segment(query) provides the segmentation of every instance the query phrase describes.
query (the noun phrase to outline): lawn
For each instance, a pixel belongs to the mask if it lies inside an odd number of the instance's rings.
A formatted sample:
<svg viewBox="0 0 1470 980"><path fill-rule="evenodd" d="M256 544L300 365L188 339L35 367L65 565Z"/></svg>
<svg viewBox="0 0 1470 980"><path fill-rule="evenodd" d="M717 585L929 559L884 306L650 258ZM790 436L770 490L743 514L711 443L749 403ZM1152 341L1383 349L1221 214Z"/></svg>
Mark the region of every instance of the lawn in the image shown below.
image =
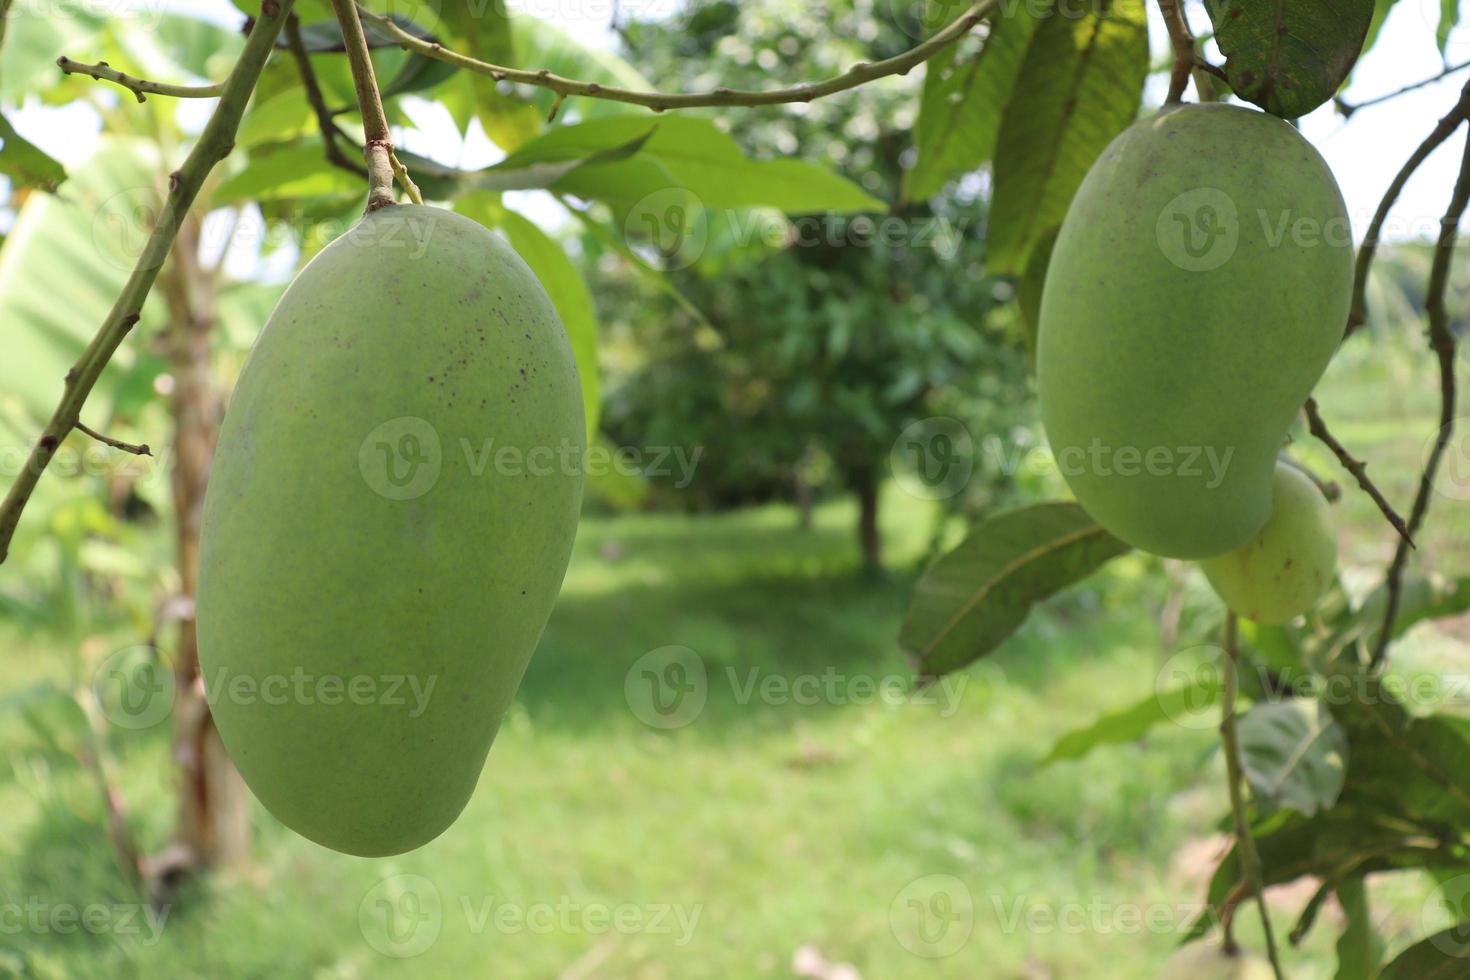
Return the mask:
<svg viewBox="0 0 1470 980"><path fill-rule="evenodd" d="M560 603L467 811L447 834L419 851L386 860L351 859L288 833L257 807L255 861L181 894L162 918L147 918L116 868L103 833L102 803L86 770L7 714L0 723L0 970L36 977L614 978L840 977L822 964L851 964L862 977L1048 978L1152 976L1190 918L1220 846L1216 821L1225 810L1222 768L1209 731L1164 726L1142 743L1102 749L1077 762L1037 766L1057 735L1148 694L1163 660L1158 620L1167 585L1159 562L1131 555L1038 613L997 654L920 698L906 696L908 672L893 643L932 520L927 506L889 487L883 517L892 574L875 582L858 575L847 503L825 504L808 533L782 505L713 516L645 515L586 519ZM1421 371L1353 350L1323 391L1324 409L1402 501L1435 406ZM166 726L113 734L118 780L140 837L150 850L166 842L173 807ZM0 625L7 676L0 695L66 670L55 638ZM1404 878L1374 888L1383 929L1400 944L1426 926L1423 882ZM1389 542L1372 507L1346 493L1344 555L1355 566L1382 559ZM1332 909L1292 962L1297 977L1331 977ZM1441 500L1434 555L1465 559L1465 508ZM1418 632L1404 656L1464 657L1465 648L1448 633ZM1191 581L1181 643L1200 637L1210 618L1208 596ZM649 703L649 675L684 685L685 699L663 715ZM1306 894L1277 895L1279 930ZM122 630L93 641L123 646L137 638ZM1369 405L1388 405L1393 425Z"/></svg>

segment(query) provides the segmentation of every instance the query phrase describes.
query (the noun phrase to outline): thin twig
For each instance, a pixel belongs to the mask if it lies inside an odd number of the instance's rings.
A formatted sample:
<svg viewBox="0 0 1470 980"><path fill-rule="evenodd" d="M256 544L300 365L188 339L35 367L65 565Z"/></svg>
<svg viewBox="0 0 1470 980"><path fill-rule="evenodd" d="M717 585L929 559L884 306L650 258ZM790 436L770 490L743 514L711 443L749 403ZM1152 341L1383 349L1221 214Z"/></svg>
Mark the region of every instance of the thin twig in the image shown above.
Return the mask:
<svg viewBox="0 0 1470 980"><path fill-rule="evenodd" d="M1158 0L1158 6L1169 35L1174 54L1174 62L1171 73L1170 84L1165 104L1179 104L1197 62L1195 40L1178 0Z"/></svg>
<svg viewBox="0 0 1470 980"><path fill-rule="evenodd" d="M1467 137L1459 172L1449 204L1443 216L1430 274L1425 305L1429 344L1439 360L1441 399L1440 427L1434 445L1424 467L1408 522L1409 534L1416 533L1426 519L1433 494L1434 479L1455 429L1457 389L1454 367L1456 341L1450 326L1445 296L1461 220L1470 202L1470 137ZM1375 668L1384 664L1397 616L1409 548L1400 540L1386 578L1387 603L1383 623L1370 664Z"/></svg>
<svg viewBox="0 0 1470 980"><path fill-rule="evenodd" d="M1470 81L1462 89L1457 103L1438 123L1400 169L1384 194L1365 234L1357 255L1351 306L1344 336L1349 336L1365 322L1367 314L1365 299L1367 280L1387 215L1410 178L1418 168L1470 115Z"/></svg>
<svg viewBox="0 0 1470 980"><path fill-rule="evenodd" d="M368 170L369 192L365 210L369 212L396 204L393 189L394 179L393 146L367 43L358 14L359 8L350 0L331 0L343 37L365 133L364 154Z"/></svg>
<svg viewBox="0 0 1470 980"><path fill-rule="evenodd" d="M298 17L293 13L287 22L285 29L289 49L297 66L307 100L313 111L323 140L327 162L363 177L367 177L367 170L363 165L351 159L341 148L338 142L339 138L345 138L335 123L311 64L309 54L301 36Z"/></svg>
<svg viewBox="0 0 1470 980"><path fill-rule="evenodd" d="M810 101L860 86L881 77L905 74L970 32L985 17L997 9L1001 0L977 0L968 9L943 29L903 54L882 61L855 64L848 72L825 80L782 89L751 91L722 88L697 93L667 93L631 90L563 77L552 73L549 69L527 70L489 64L448 49L441 44L415 36L388 18L359 7L360 15L400 47L494 79L545 88L564 96L583 96L643 106L656 111L683 108L728 106L759 106Z"/></svg>
<svg viewBox="0 0 1470 980"><path fill-rule="evenodd" d="M1277 980L1285 980L1264 892L1260 857L1250 830L1242 784L1242 765L1236 721L1236 710L1238 690L1238 667L1237 616L1232 612L1227 612L1224 627L1222 665L1222 718L1220 729L1227 770L1228 787L1235 829L1237 861L1245 884L1258 903L1268 955Z"/></svg>
<svg viewBox="0 0 1470 980"><path fill-rule="evenodd" d="M1354 112L1367 107L1374 106L1427 86L1470 67L1470 61L1446 67L1433 76L1404 86L1386 94L1374 97L1358 103L1349 103L1339 97L1334 100L1335 107L1344 118L1350 118Z"/></svg>
<svg viewBox="0 0 1470 980"><path fill-rule="evenodd" d="M115 83L132 91L139 103L146 102L146 95L151 94L180 98L215 98L220 96L224 89L224 83L194 86L156 82L124 73L112 68L105 62L87 64L75 61L65 56L60 56L55 63L65 75L78 74Z"/></svg>
<svg viewBox="0 0 1470 980"><path fill-rule="evenodd" d="M1408 527L1402 517L1398 514L1366 472L1366 464L1354 458L1344 446L1330 431L1320 413L1319 407L1314 398L1308 397L1304 407L1310 433L1328 447L1334 454L1340 463L1356 480L1360 488L1370 496L1381 512L1410 548L1416 547Z"/></svg>
<svg viewBox="0 0 1470 980"><path fill-rule="evenodd" d="M97 333L67 376L62 398L0 507L0 562L4 561L20 517L39 479L65 437L75 428L81 409L108 362L140 316L141 307L167 257L184 218L209 172L229 154L245 107L269 55L286 14L295 0L263 0L260 12L239 59L224 84L218 104L180 169L171 174L169 195L124 288Z"/></svg>
<svg viewBox="0 0 1470 980"><path fill-rule="evenodd" d="M138 456L152 456L151 449L146 443L134 444L113 438L95 430L78 420L75 425L76 429L95 440L110 447Z"/></svg>

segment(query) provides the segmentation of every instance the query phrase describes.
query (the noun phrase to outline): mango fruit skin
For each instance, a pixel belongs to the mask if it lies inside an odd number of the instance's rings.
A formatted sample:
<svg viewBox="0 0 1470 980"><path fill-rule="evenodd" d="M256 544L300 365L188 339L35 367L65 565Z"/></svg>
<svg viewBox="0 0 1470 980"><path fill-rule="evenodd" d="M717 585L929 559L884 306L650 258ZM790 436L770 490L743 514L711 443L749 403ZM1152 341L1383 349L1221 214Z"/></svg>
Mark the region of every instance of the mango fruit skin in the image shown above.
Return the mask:
<svg viewBox="0 0 1470 980"><path fill-rule="evenodd" d="M1198 559L1243 545L1268 519L1273 466L1287 430L1342 338L1349 310L1354 256L1344 201L1325 161L1289 124L1262 112L1220 104L1169 107L1121 133L1093 165L1070 205L1050 260L1039 313L1038 370L1041 414L1057 466L1084 509L1107 530L1137 548L1167 557Z"/></svg>
<svg viewBox="0 0 1470 980"><path fill-rule="evenodd" d="M1332 582L1336 572L1337 542L1330 507L1317 485L1294 465L1278 461L1273 481L1273 502L1270 517L1258 533L1240 548L1199 563L1215 591L1232 611L1242 617L1264 625L1281 625L1310 610Z"/></svg>
<svg viewBox="0 0 1470 980"><path fill-rule="evenodd" d="M222 742L254 793L281 822L318 843L353 855L383 856L416 848L443 832L466 804L557 597L573 544L582 497L585 425L576 365L563 327L541 283L508 245L476 222L443 209L405 205L376 210L314 257L287 288L248 357L223 423L204 506L197 613L201 668Z"/></svg>

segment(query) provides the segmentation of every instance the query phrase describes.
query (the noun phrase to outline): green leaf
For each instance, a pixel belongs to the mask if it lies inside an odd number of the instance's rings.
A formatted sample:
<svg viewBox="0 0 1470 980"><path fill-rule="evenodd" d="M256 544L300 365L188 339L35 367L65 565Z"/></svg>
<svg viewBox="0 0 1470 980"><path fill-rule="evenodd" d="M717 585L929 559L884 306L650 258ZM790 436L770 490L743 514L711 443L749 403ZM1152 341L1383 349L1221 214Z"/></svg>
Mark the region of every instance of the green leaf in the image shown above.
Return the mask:
<svg viewBox="0 0 1470 980"><path fill-rule="evenodd" d="M1460 922L1413 945L1397 956L1378 976L1377 980L1460 980L1465 977L1470 959L1470 923Z"/></svg>
<svg viewBox="0 0 1470 980"><path fill-rule="evenodd" d="M455 48L481 61L504 66L517 66L521 63L516 54L516 40L509 11L503 4L465 5L449 3L444 5L442 17L455 42ZM512 152L542 130L544 116L531 105L516 96L502 93L495 79L472 72L471 83L478 117L487 136L505 151Z"/></svg>
<svg viewBox="0 0 1470 980"><path fill-rule="evenodd" d="M16 185L52 191L66 178L65 167L19 135L4 116L0 113L0 172L10 177Z"/></svg>
<svg viewBox="0 0 1470 980"><path fill-rule="evenodd" d="M1143 0L1114 0L1104 5L1105 15L1047 16L1037 28L1000 125L994 164L994 199L989 236L991 272L1019 275L1046 229L1060 225L1073 196L1093 162L1113 138L1135 120L1148 67L1148 41Z"/></svg>
<svg viewBox="0 0 1470 980"><path fill-rule="evenodd" d="M1374 45L1378 38L1385 19L1397 0L1375 0L1373 13L1362 48L1362 54L1366 54ZM1452 3L1457 3L1457 0L1448 0Z"/></svg>
<svg viewBox="0 0 1470 980"><path fill-rule="evenodd" d="M931 566L918 583L898 643L923 675L940 676L964 667L993 651L1023 622L1033 604L1089 576L1108 561L1131 550L1096 523L1074 502L1049 502L1002 512L980 523L966 540Z"/></svg>
<svg viewBox="0 0 1470 980"><path fill-rule="evenodd" d="M499 167L513 169L539 163L585 158L605 149L646 137L636 160L579 169L553 184L554 189L586 198L630 205L660 190L679 187L692 193L705 209L718 209L767 206L794 213L884 210L884 204L852 182L823 168L799 160L753 160L744 155L734 140L708 119L680 115L652 121L647 116L623 114L554 128L509 156Z"/></svg>
<svg viewBox="0 0 1470 980"><path fill-rule="evenodd" d="M537 17L522 16L514 20L515 39L522 66L545 68L556 74L609 86L641 91L653 90L655 86L632 65L612 52L584 45L562 30ZM605 116L627 114L628 106L602 99L576 99L563 109L582 121ZM529 99L540 119L545 119L556 95L544 88L534 88L528 91L522 89L521 94Z"/></svg>
<svg viewBox="0 0 1470 980"><path fill-rule="evenodd" d="M1347 735L1351 764L1341 800L1382 815L1395 815L1406 820L1456 826L1470 823L1470 741L1465 730L1443 716L1416 718L1408 713L1378 676L1355 671L1333 678L1329 691L1343 694L1329 699L1329 708Z"/></svg>
<svg viewBox="0 0 1470 980"><path fill-rule="evenodd" d="M1039 330L1039 312L1046 274L1059 230L1059 227L1046 230L1038 239L1026 263L1024 271L1015 283L1017 300L1025 333L1025 341L1028 353L1034 358Z"/></svg>
<svg viewBox="0 0 1470 980"><path fill-rule="evenodd" d="M1440 15L1436 31L1436 44L1442 56L1446 52L1449 36L1457 25L1459 20L1459 0L1440 0Z"/></svg>
<svg viewBox="0 0 1470 980"><path fill-rule="evenodd" d="M252 152L246 166L218 184L213 199L218 206L248 200L267 200L347 192L355 189L365 191L364 181L358 176L330 165L326 160L320 136L312 136L290 146L266 148L262 151Z"/></svg>
<svg viewBox="0 0 1470 980"><path fill-rule="evenodd" d="M1226 58L1224 69L1233 90L1240 97L1282 118L1293 119L1306 114L1333 97L1350 73L1362 49L1374 14L1375 0L1206 0L1206 8L1215 27L1217 44Z"/></svg>
<svg viewBox="0 0 1470 980"><path fill-rule="evenodd" d="M0 389L36 419L48 418L61 395L64 377L108 313L134 265L161 205L166 172L155 141L104 135L91 159L80 165L55 195L31 195L20 209L14 225L0 249L0 369ZM162 304L155 296L144 307L142 324L117 352L105 373L83 419L93 424L105 424L107 405L137 356L135 344L158 319Z"/></svg>
<svg viewBox="0 0 1470 980"><path fill-rule="evenodd" d="M1045 766L1057 761L1081 758L1101 745L1135 742L1145 736L1153 726L1196 712L1216 701L1220 690L1218 672L1202 672L1191 677L1185 685L1153 693L1130 707L1102 715L1089 726L1071 731L1060 737L1039 764Z"/></svg>
<svg viewBox="0 0 1470 980"><path fill-rule="evenodd" d="M1291 699L1283 701L1257 703L1238 722L1243 771L1258 803L1270 809L1289 807L1309 816L1334 804L1342 791L1347 761L1347 739L1342 729L1315 699Z"/></svg>
<svg viewBox="0 0 1470 980"><path fill-rule="evenodd" d="M1023 5L1007 16L992 17L989 34L981 43L972 37L950 46L928 62L919 115L915 127L916 163L904 176L904 201L924 200L938 192L948 180L986 164L994 152L1003 111L1010 98L1039 18L1032 8Z"/></svg>
<svg viewBox="0 0 1470 980"><path fill-rule="evenodd" d="M567 334L577 365L590 440L596 435L600 407L600 390L597 359L598 347L596 309L584 278L561 246L523 215L504 208L494 195L478 193L461 198L455 205L455 210L503 233L516 251L532 270L553 301Z"/></svg>
<svg viewBox="0 0 1470 980"><path fill-rule="evenodd" d="M1336 943L1337 963L1336 980L1371 980L1377 973L1384 952L1383 943L1374 926L1363 877L1355 876L1337 883L1335 891L1348 922Z"/></svg>

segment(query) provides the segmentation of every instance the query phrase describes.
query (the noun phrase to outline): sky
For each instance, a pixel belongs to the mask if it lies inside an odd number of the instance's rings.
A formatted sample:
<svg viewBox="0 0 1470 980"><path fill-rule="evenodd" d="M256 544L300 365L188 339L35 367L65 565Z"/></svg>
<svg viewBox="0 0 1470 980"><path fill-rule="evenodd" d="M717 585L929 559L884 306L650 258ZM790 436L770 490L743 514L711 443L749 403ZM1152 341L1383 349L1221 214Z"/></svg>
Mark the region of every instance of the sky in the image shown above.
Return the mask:
<svg viewBox="0 0 1470 980"><path fill-rule="evenodd" d="M1327 105L1301 120L1302 131L1321 151L1338 178L1356 234L1361 235L1393 175L1438 120L1454 103L1469 69L1377 106L1364 108L1346 121ZM1464 24L1450 35L1443 61L1433 41L1441 0L1399 0L1387 19L1377 44L1359 63L1344 98L1350 103L1361 102L1439 73L1445 63L1458 64L1470 61L1470 24ZM1463 143L1452 138L1429 158L1404 191L1385 226L1388 240L1432 237L1451 190ZM680 0L508 0L512 11L548 20L590 45L613 48L615 39L609 26L615 6L623 16L667 16ZM421 101L408 110L422 134L403 134L404 147L460 166L477 167L495 162L501 155L476 129L467 141L460 139L446 112ZM20 133L69 164L85 157L97 128L87 109L45 107L31 103L12 119ZM233 26L239 22L239 12L225 0L135 0L154 9L178 10ZM533 193L515 204L550 223L560 219L556 207ZM1150 3L1151 34L1158 59L1165 57L1164 31ZM1207 33L1208 25L1201 3L1191 0L1186 7L1198 33ZM181 104L181 112L204 118L211 103ZM1148 101L1161 102L1164 79L1153 78ZM835 98L862 98L861 89ZM71 52L72 57L90 61L86 52ZM895 3L909 0L874 0Z"/></svg>

